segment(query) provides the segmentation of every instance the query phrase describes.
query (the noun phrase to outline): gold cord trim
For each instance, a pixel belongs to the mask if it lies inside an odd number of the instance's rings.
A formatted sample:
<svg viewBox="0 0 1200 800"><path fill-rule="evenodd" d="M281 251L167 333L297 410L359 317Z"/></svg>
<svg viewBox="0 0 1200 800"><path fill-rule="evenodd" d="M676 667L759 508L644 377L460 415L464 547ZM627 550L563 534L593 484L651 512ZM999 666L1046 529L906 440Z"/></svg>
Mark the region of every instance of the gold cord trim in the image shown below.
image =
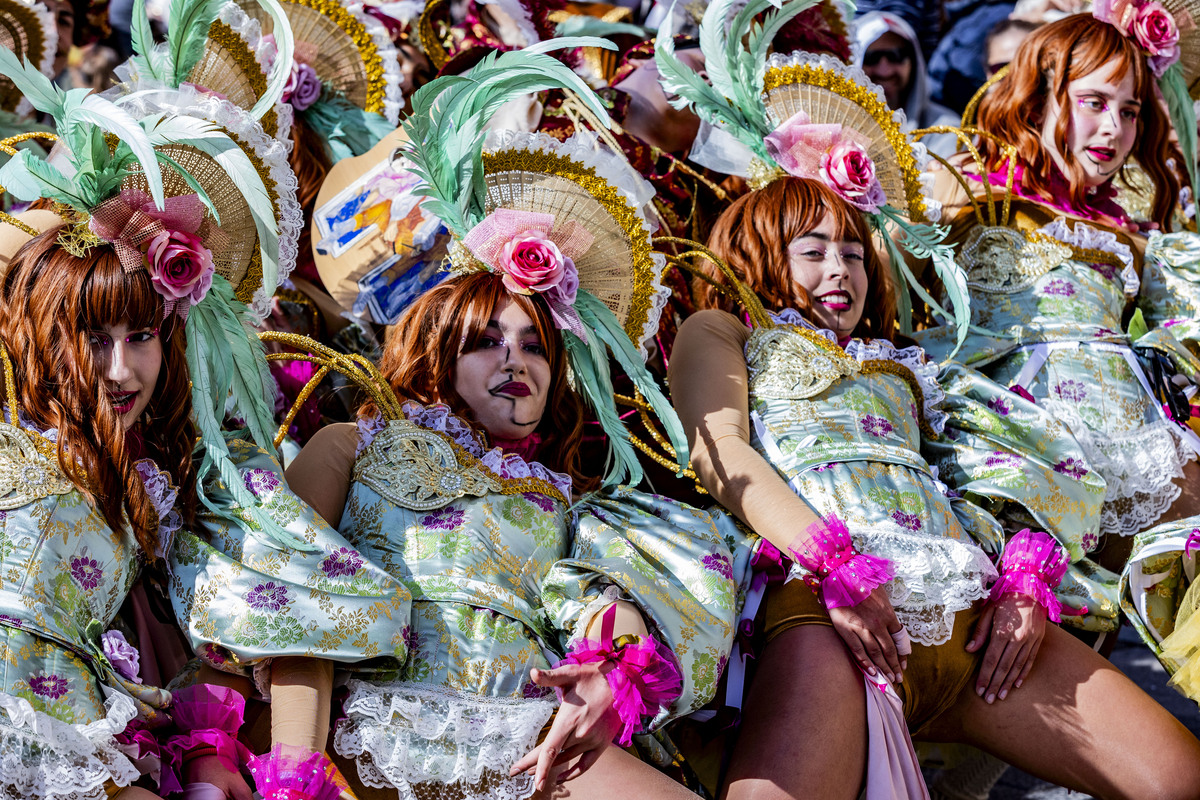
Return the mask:
<svg viewBox="0 0 1200 800"><path fill-rule="evenodd" d="M730 283L744 309L749 316L752 324L757 328L771 328L774 324L758 297L746 287L733 270L720 258L708 248L691 240L667 236L653 239L653 245L668 244L681 245L688 249L681 253L663 253L668 262L676 265L692 274L699 274L706 280L728 292L731 287L721 287L711 278L699 272L686 261L690 258L702 258L712 263Z"/></svg>
<svg viewBox="0 0 1200 800"><path fill-rule="evenodd" d="M418 26L418 34L421 48L436 70L440 70L449 60L447 52L440 41L434 30L434 20L436 16L444 7L446 0L431 0L426 5L419 19Z"/></svg>
<svg viewBox="0 0 1200 800"><path fill-rule="evenodd" d="M267 77L247 43L227 24L217 19L211 25L208 34L210 40L228 52L249 82L256 101L267 92ZM273 104L259 120L266 134L276 139L279 131L278 118Z"/></svg>
<svg viewBox="0 0 1200 800"><path fill-rule="evenodd" d="M349 11L337 0L287 0L314 10L333 21L350 37L362 60L367 80L367 95L363 110L383 114L386 89L385 74L382 58L371 35L355 15Z"/></svg>
<svg viewBox="0 0 1200 800"><path fill-rule="evenodd" d="M974 94L967 105L961 119L961 125L965 128L974 124L979 106L983 98L992 88L1009 74L1011 65L1006 64L985 82Z"/></svg>

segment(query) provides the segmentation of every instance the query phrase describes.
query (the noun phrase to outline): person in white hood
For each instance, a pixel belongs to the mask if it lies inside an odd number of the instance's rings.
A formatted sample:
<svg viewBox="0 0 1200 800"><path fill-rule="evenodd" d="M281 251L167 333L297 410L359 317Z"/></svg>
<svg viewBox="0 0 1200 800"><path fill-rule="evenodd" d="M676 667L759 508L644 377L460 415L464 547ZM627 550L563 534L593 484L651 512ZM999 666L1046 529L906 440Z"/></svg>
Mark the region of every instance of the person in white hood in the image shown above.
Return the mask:
<svg viewBox="0 0 1200 800"><path fill-rule="evenodd" d="M926 66L916 33L908 23L896 15L885 12L871 12L855 19L855 30L857 62L869 79L883 88L889 107L904 110L907 119L906 130L942 125L960 125L960 117L951 110L930 100L926 75ZM949 133L925 136L923 141L930 150L944 156L950 155L956 149L957 139Z"/></svg>

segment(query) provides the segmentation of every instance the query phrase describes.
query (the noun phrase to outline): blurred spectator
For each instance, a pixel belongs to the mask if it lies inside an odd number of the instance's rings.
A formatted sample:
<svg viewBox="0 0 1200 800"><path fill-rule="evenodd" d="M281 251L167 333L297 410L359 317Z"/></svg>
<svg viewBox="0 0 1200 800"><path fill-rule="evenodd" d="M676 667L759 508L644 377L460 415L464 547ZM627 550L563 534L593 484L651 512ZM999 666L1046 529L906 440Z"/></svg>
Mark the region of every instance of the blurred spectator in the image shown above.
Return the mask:
<svg viewBox="0 0 1200 800"><path fill-rule="evenodd" d="M858 45L859 63L868 77L882 88L890 107L905 111L908 129L923 128L939 125L958 125L959 115L933 102L929 97L924 58L920 50L914 30L903 18L886 12L871 12L857 19L855 33ZM937 134L922 139L929 148L943 155L948 155L954 151L957 141L953 135Z"/></svg>
<svg viewBox="0 0 1200 800"><path fill-rule="evenodd" d="M1008 16L1014 7L1011 2L996 3L977 0L961 0L945 4L953 23L942 39L929 62L929 80L931 96L938 102L961 114L972 97L986 79L981 53L981 45L988 31Z"/></svg>
<svg viewBox="0 0 1200 800"><path fill-rule="evenodd" d="M1038 28L1040 24L1023 19L1016 19L1009 17L996 24L987 35L983 56L986 75L989 79L1009 63L1015 56L1018 47L1027 35Z"/></svg>
<svg viewBox="0 0 1200 800"><path fill-rule="evenodd" d="M916 34L916 39L919 43L923 59L928 59L936 47L946 23L946 18L943 0L858 0L856 18L861 19L872 12L883 12L903 19Z"/></svg>
<svg viewBox="0 0 1200 800"><path fill-rule="evenodd" d="M1084 0L1018 0L1011 16L1016 19L1020 19L1039 24L1053 21L1077 13L1083 13L1088 5Z"/></svg>

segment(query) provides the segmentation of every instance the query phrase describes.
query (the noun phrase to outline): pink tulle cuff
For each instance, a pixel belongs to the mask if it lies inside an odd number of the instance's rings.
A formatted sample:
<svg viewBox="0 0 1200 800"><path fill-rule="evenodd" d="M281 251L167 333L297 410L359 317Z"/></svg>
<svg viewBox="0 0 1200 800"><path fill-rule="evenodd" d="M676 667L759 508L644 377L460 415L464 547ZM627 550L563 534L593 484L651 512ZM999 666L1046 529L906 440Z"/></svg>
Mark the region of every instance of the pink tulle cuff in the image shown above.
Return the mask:
<svg viewBox="0 0 1200 800"><path fill-rule="evenodd" d="M202 748L211 748L226 768L237 773L251 756L250 751L235 737L243 721L244 699L236 690L217 685L198 684L173 693L172 716L176 728L180 733L167 739L162 749L162 777L159 790L164 795L182 791L183 764L188 752Z"/></svg>
<svg viewBox="0 0 1200 800"><path fill-rule="evenodd" d="M632 744L632 735L643 730L643 718L656 716L660 709L668 706L681 696L683 678L670 649L651 638L642 639L637 643L615 648L612 639L612 622L615 616L615 607L610 607L602 621L602 637L600 641L580 640L555 667L567 664L582 664L598 662L609 662L614 666L606 675L613 697L613 706L624 726L613 741L626 748Z"/></svg>
<svg viewBox="0 0 1200 800"><path fill-rule="evenodd" d="M249 766L258 791L264 800L337 800L343 789L334 778L337 772L333 764L324 754L311 752L300 748L277 745L267 754L250 758Z"/></svg>
<svg viewBox="0 0 1200 800"><path fill-rule="evenodd" d="M1189 556L1193 550L1200 549L1200 528L1193 528L1193 529L1185 541L1185 556Z"/></svg>
<svg viewBox="0 0 1200 800"><path fill-rule="evenodd" d="M1062 614L1079 615L1088 613L1086 607L1079 609L1063 607L1052 591L1060 584L1068 568L1069 558L1067 551L1048 534L1024 529L1011 538L1006 546L1000 563L1001 575L998 581L992 586L989 597L990 601L995 602L1010 594L1023 594L1031 597L1046 609L1049 619L1060 623Z"/></svg>
<svg viewBox="0 0 1200 800"><path fill-rule="evenodd" d="M856 605L864 601L873 590L894 578L894 572L890 561L856 551L845 523L835 515L811 524L807 529L808 539L794 541L789 550L793 558L811 574L806 580L814 591L818 590L825 605L828 609Z"/></svg>

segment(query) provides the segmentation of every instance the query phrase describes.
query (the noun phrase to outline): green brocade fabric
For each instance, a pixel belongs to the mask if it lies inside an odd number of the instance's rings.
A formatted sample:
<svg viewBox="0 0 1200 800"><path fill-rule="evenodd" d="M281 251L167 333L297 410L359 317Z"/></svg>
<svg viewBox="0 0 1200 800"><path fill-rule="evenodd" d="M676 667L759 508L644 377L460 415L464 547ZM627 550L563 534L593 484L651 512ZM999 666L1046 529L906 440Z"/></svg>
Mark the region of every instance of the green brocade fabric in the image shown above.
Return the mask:
<svg viewBox="0 0 1200 800"><path fill-rule="evenodd" d="M281 468L272 456L251 443L235 439L229 442L232 458L246 487L254 494L279 526L317 548L310 553L269 545L247 532L254 524L244 519L242 527L208 514L202 515L203 532L181 531L170 554L172 600L177 618L200 658L217 669L254 677L258 689L269 695L269 673L264 673L272 657L311 656L349 664L383 656L382 665L403 660L406 650L403 633L411 602L408 591L360 553L285 486ZM207 487L211 497L237 512L238 507L229 492L215 480Z"/></svg>
<svg viewBox="0 0 1200 800"><path fill-rule="evenodd" d="M339 754L357 759L359 776L367 785L398 788L401 797L422 796L418 785L456 783L456 797L526 797L533 789L528 775L508 779L508 766L531 749L558 703L553 692L531 682L531 670L551 668L584 635L596 614L617 598L636 604L657 641L671 649L684 677L682 696L643 721L653 730L711 700L731 646L736 602L730 544L739 534L730 522L683 504L622 487L590 495L568 508L569 480L519 456L486 449L474 430L443 406L423 406L405 403L406 421L360 420L360 453L340 530L366 557L382 565L413 593L408 658L392 680L354 681L335 740ZM428 454L452 443L458 464L438 484L468 487L429 498L429 482L406 484L406 476L429 469Z"/></svg>
<svg viewBox="0 0 1200 800"><path fill-rule="evenodd" d="M1200 343L1200 235L1188 232L1165 234L1151 233L1146 248L1138 306L1150 327L1166 327L1174 337L1194 351Z"/></svg>

